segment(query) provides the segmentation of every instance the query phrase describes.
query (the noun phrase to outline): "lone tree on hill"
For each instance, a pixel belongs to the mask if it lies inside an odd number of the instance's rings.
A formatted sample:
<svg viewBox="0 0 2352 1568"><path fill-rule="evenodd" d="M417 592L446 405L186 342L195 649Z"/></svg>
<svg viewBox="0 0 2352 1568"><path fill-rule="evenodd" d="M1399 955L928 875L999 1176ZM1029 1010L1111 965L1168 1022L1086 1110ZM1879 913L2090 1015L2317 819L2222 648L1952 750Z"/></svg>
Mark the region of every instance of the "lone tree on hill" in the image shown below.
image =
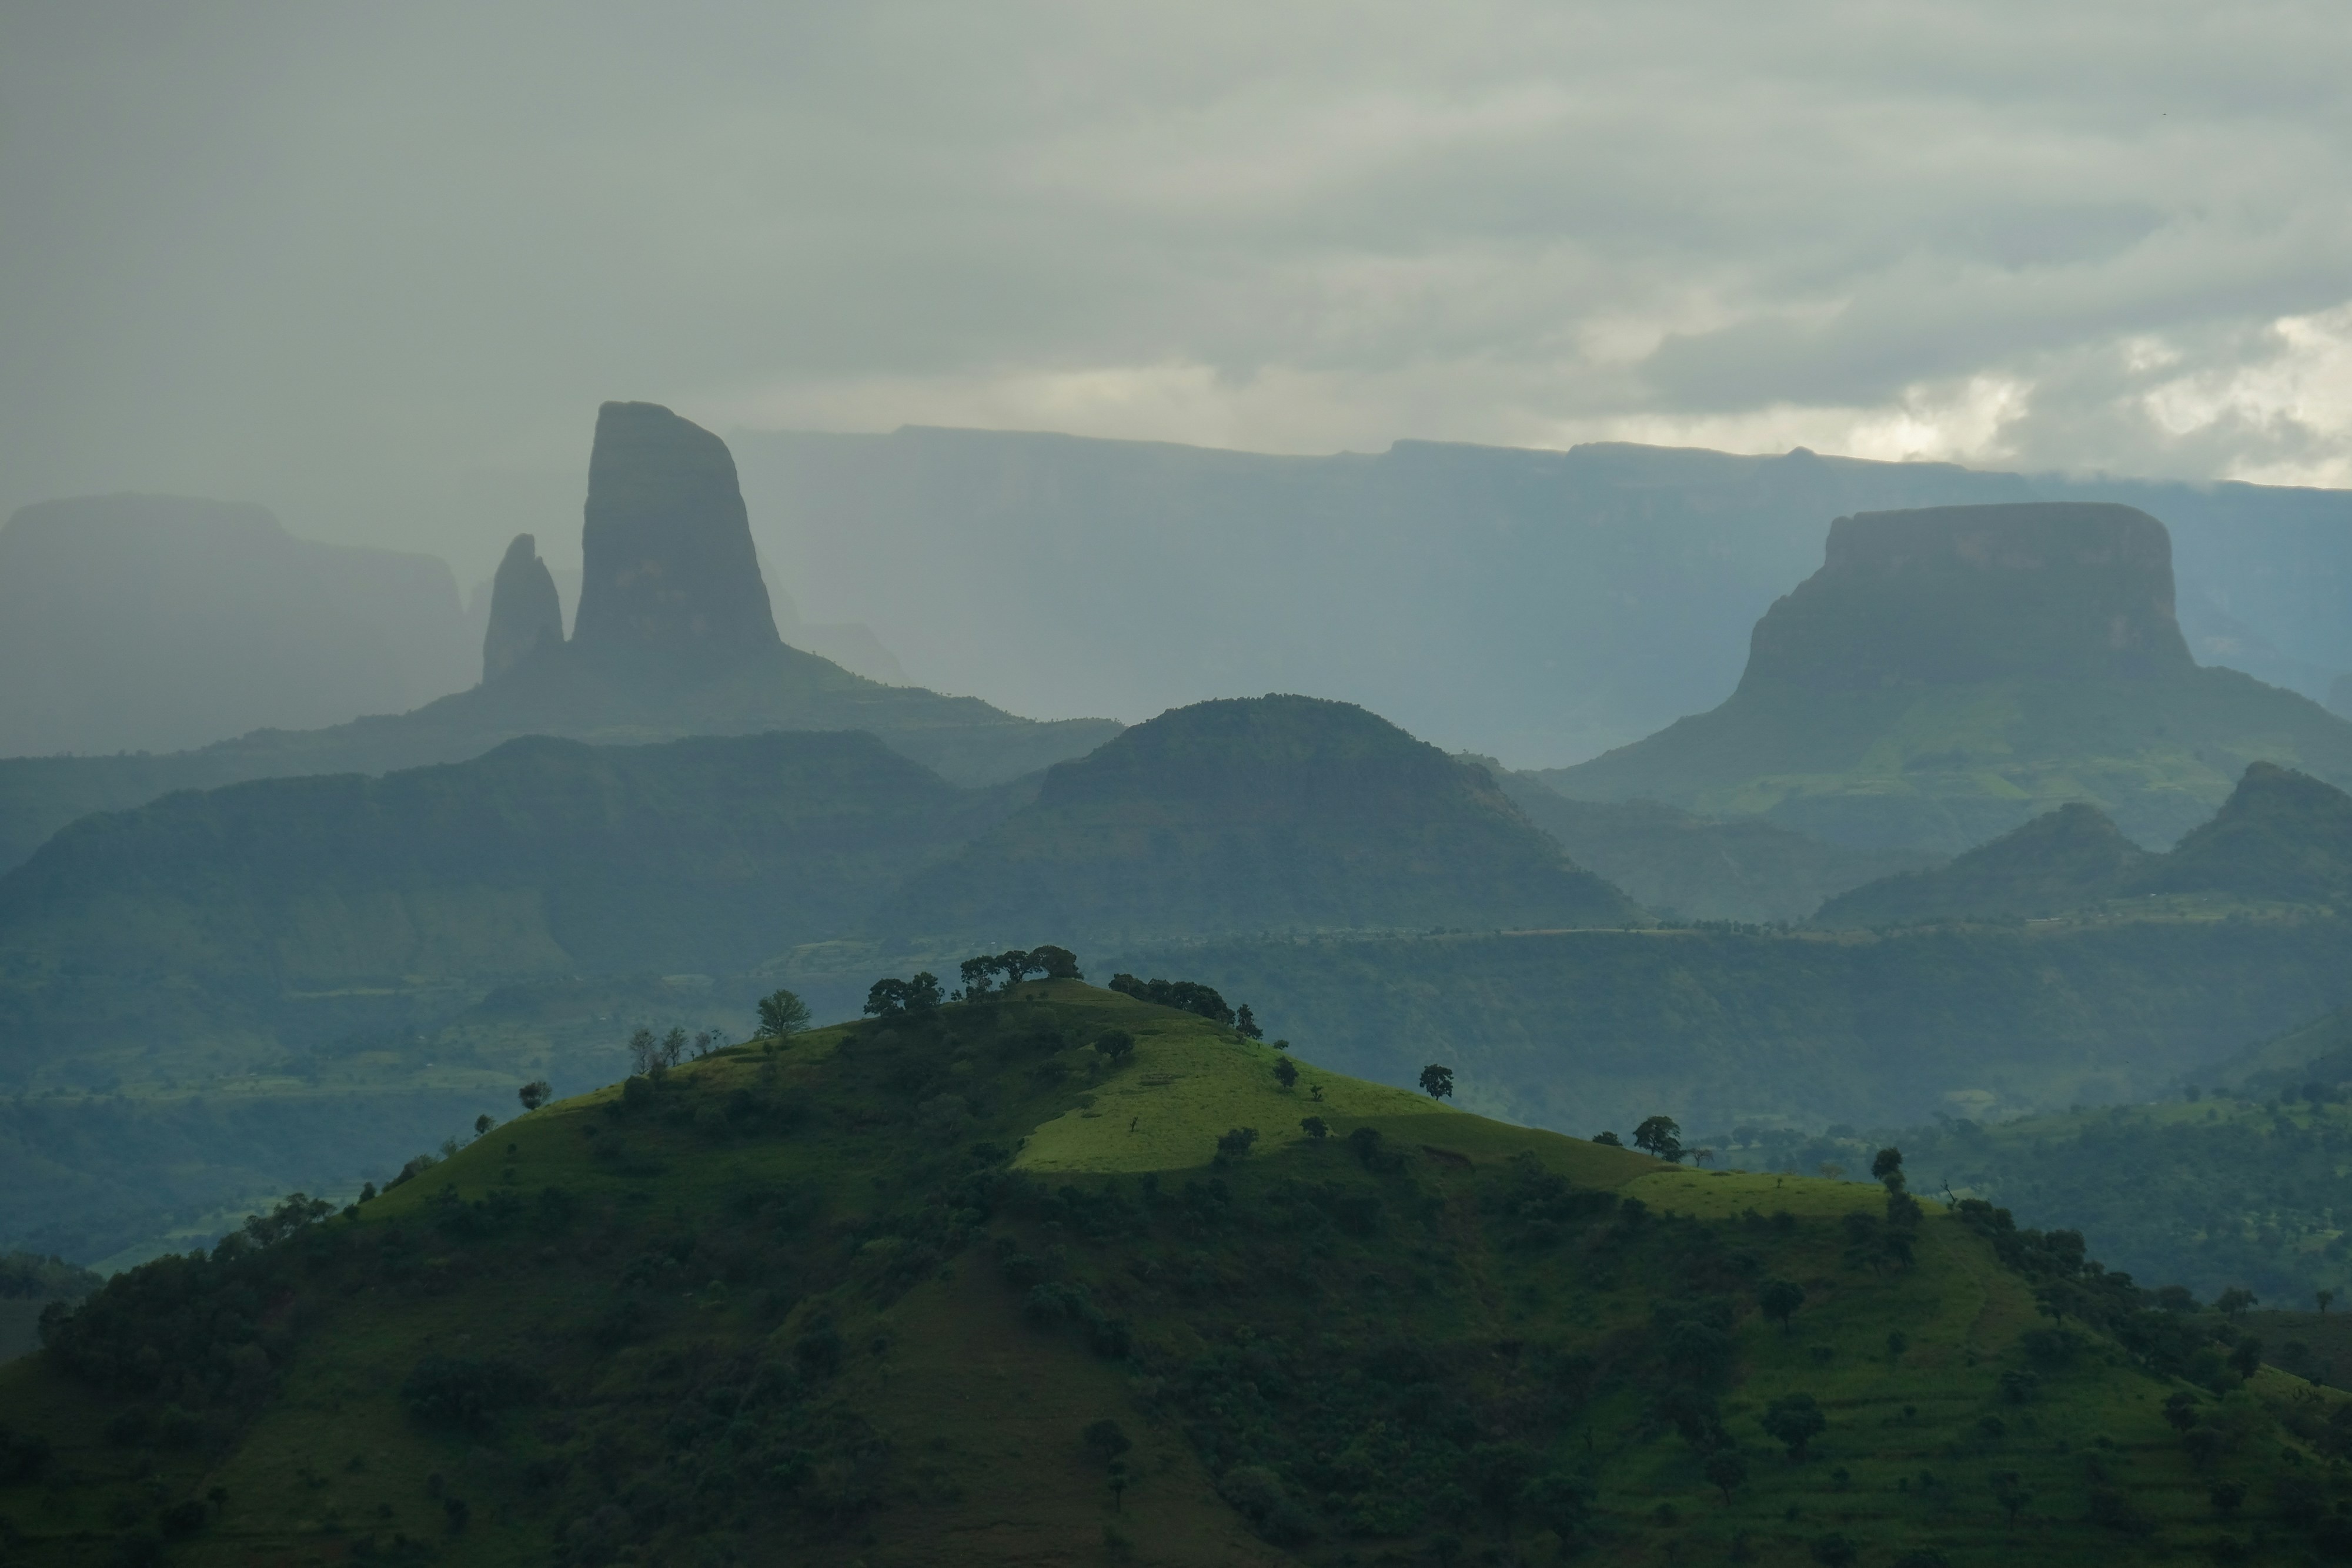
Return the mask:
<svg viewBox="0 0 2352 1568"><path fill-rule="evenodd" d="M1277 1060L1272 1071L1277 1082L1284 1090L1288 1091L1296 1084L1299 1076L1298 1070L1286 1056Z"/></svg>
<svg viewBox="0 0 2352 1568"><path fill-rule="evenodd" d="M1045 979L1084 979L1076 955L1067 948L1049 944L1032 950L1031 957L1042 968Z"/></svg>
<svg viewBox="0 0 2352 1568"><path fill-rule="evenodd" d="M1136 1038L1127 1030L1114 1028L1104 1031L1094 1042L1094 1049L1116 1065L1123 1062L1135 1050Z"/></svg>
<svg viewBox="0 0 2352 1568"><path fill-rule="evenodd" d="M1903 1156L1899 1148L1890 1146L1880 1149L1873 1160L1871 1175L1885 1186L1891 1195L1904 1191L1906 1180L1902 1170Z"/></svg>
<svg viewBox="0 0 2352 1568"><path fill-rule="evenodd" d="M1249 1127L1236 1127L1219 1136L1216 1142L1219 1159L1239 1158L1248 1154L1259 1136L1256 1129Z"/></svg>
<svg viewBox="0 0 2352 1568"><path fill-rule="evenodd" d="M1433 1099L1444 1100L1452 1097L1454 1091L1454 1074L1450 1067L1433 1062L1423 1069L1419 1076L1419 1085L1423 1092Z"/></svg>
<svg viewBox="0 0 2352 1568"><path fill-rule="evenodd" d="M1775 1279L1765 1282L1759 1294L1759 1306L1767 1317L1781 1323L1785 1336L1791 1332L1791 1322L1794 1312L1801 1307L1807 1296L1801 1285L1790 1281Z"/></svg>
<svg viewBox="0 0 2352 1568"><path fill-rule="evenodd" d="M1622 1140L1613 1131L1604 1130L1595 1135L1591 1141L1597 1145L1613 1147L1623 1147Z"/></svg>
<svg viewBox="0 0 2352 1568"><path fill-rule="evenodd" d="M1234 1027L1237 1033L1252 1040L1263 1039L1263 1030L1255 1019L1252 1009L1248 1004L1244 1003L1238 1008Z"/></svg>
<svg viewBox="0 0 2352 1568"><path fill-rule="evenodd" d="M1299 1122L1300 1128L1312 1140L1319 1141L1328 1137L1329 1133L1328 1125L1319 1117L1311 1115Z"/></svg>
<svg viewBox="0 0 2352 1568"><path fill-rule="evenodd" d="M2331 1289L2320 1289L2315 1292L2319 1313L2325 1315L2336 1298L2336 1292Z"/></svg>
<svg viewBox="0 0 2352 1568"><path fill-rule="evenodd" d="M2233 1320L2242 1317L2249 1310L2259 1303L2259 1297L2252 1292L2241 1287L2231 1287L2224 1290L2215 1300L2213 1307L2227 1318Z"/></svg>
<svg viewBox="0 0 2352 1568"><path fill-rule="evenodd" d="M551 1088L548 1082L542 1079L529 1082L518 1089L518 1098L526 1113L536 1111L551 1100Z"/></svg>
<svg viewBox="0 0 2352 1568"><path fill-rule="evenodd" d="M1685 1154L1679 1138L1680 1125L1671 1118L1664 1115L1654 1115L1643 1120L1634 1132L1634 1145L1658 1158L1679 1164Z"/></svg>
<svg viewBox="0 0 2352 1568"><path fill-rule="evenodd" d="M811 1021L811 1011L804 1000L789 989L779 989L758 1001L756 1039L782 1040L805 1030Z"/></svg>

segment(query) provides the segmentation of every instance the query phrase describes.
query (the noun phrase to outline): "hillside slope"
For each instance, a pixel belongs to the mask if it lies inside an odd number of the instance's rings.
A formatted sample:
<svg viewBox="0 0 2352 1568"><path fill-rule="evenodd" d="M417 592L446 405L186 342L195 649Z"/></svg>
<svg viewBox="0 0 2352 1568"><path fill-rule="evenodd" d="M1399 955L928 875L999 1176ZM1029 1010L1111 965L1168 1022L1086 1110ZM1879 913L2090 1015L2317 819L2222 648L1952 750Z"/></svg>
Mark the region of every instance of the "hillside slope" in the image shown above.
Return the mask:
<svg viewBox="0 0 2352 1568"><path fill-rule="evenodd" d="M1615 1560L1916 1561L2105 1562L2120 1550L2197 1549L2273 1562L2337 1545L2325 1462L2352 1447L2337 1399L2228 1357L2229 1325L2157 1313L2063 1238L2011 1230L2002 1214L1906 1209L1874 1187L1671 1168L1630 1153L1500 1124L1309 1069L1286 1086L1271 1053L1197 1018L1060 981L991 1001L737 1050L530 1114L339 1217L291 1201L205 1258L167 1259L121 1279L47 1330L45 1354L0 1369L12 1466L0 1489L12 1561L65 1563L98 1554L202 1564L319 1556L460 1563L781 1560L823 1563L1242 1563L1548 1560L1579 1548ZM2040 1326L2036 1291L2067 1314L2064 1333ZM1108 1029L1134 1039L1123 1059L1088 1046ZM1300 1136L1300 1113L1322 1114L1335 1136Z"/></svg>
<svg viewBox="0 0 2352 1568"><path fill-rule="evenodd" d="M948 861L919 873L876 915L878 933L1027 941L1039 932L1069 933L1087 940L1354 928L1539 927L1632 924L1640 913L1621 892L1569 862L1479 768L1460 763L1353 705L1296 695L1196 703L1131 728L1087 757L1050 769L1033 801Z"/></svg>

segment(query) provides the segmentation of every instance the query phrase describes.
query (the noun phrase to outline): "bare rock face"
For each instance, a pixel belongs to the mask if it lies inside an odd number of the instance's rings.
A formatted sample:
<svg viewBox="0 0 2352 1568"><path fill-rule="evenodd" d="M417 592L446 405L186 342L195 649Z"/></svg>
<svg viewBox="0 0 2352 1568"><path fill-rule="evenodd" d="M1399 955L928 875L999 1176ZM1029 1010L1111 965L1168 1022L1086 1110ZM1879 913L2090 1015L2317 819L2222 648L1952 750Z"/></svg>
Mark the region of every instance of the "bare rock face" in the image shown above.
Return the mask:
<svg viewBox="0 0 2352 1568"><path fill-rule="evenodd" d="M583 651L656 654L698 663L723 663L778 647L780 639L756 556L732 457L722 440L656 404L607 402L600 410L591 462L583 539L583 580L572 642Z"/></svg>
<svg viewBox="0 0 2352 1568"><path fill-rule="evenodd" d="M536 552L533 535L518 535L504 556L493 580L489 620L484 643L482 679L486 684L498 678L545 647L563 643L562 605L551 571Z"/></svg>
<svg viewBox="0 0 2352 1568"><path fill-rule="evenodd" d="M1825 690L1908 685L1946 685L2026 678L2076 680L2160 678L2195 668L2176 618L2169 536L2161 522L2133 507L2105 503L2033 503L1856 514L1832 522L1822 568L1772 607L1755 628L1744 685L1766 680Z"/></svg>

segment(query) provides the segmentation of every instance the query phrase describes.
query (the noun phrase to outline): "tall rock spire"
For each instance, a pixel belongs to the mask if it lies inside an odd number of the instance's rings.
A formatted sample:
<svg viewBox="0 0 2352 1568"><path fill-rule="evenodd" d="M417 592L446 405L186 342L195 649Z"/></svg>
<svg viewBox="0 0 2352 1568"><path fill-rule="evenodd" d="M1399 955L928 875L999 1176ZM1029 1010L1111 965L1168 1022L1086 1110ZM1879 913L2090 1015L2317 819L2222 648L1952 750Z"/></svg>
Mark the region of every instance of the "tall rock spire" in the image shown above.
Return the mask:
<svg viewBox="0 0 2352 1568"><path fill-rule="evenodd" d="M585 650L646 653L721 661L776 647L781 643L760 570L731 455L719 438L656 404L607 402L600 410L591 460L583 541L584 578L572 641Z"/></svg>
<svg viewBox="0 0 2352 1568"><path fill-rule="evenodd" d="M516 536L501 561L493 580L490 612L483 650L482 681L494 681L545 646L563 643L562 607L553 580L545 563L536 553L534 537L527 533Z"/></svg>

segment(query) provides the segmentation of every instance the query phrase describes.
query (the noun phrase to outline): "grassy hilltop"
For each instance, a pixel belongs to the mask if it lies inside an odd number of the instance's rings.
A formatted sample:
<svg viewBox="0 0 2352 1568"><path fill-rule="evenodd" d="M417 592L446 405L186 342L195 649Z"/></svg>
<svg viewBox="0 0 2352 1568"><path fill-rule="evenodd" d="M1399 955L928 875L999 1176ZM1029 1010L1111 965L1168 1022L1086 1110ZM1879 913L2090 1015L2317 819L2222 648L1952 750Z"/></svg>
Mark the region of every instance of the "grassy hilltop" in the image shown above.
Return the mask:
<svg viewBox="0 0 2352 1568"><path fill-rule="evenodd" d="M1993 1210L1908 1209L1874 1186L1687 1169L1628 1151L1505 1124L1301 1064L1211 1019L1063 980L988 999L731 1049L525 1115L341 1215L292 1201L213 1251L133 1270L50 1326L45 1353L0 1369L0 1538L22 1563L1547 1563L1570 1552L1598 1562L2093 1563L2178 1551L2283 1563L2344 1543L2334 1514L2352 1422L2336 1398L2260 1366L2217 1322L2150 1311L2063 1237L2007 1230Z"/></svg>

